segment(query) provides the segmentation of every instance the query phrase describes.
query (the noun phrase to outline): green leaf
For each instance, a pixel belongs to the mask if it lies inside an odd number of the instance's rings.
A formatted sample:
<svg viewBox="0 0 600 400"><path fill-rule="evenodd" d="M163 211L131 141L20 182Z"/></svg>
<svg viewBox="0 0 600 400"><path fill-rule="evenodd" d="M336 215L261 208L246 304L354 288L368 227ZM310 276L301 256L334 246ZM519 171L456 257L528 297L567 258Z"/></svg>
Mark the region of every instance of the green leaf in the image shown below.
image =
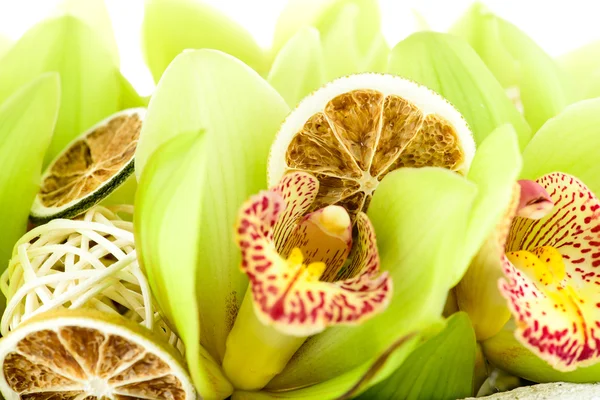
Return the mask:
<svg viewBox="0 0 600 400"><path fill-rule="evenodd" d="M520 343L514 336L514 321L510 320L498 334L482 343L483 352L488 360L499 368L512 374L534 382L563 382L586 383L597 383L600 379L600 364L596 364L588 367L581 368L568 372L561 372L551 367L548 363L541 359Z"/></svg>
<svg viewBox="0 0 600 400"><path fill-rule="evenodd" d="M466 264L463 255L469 213L477 191L475 185L458 175L447 170L430 168L417 169L401 169L388 174L378 188L370 205L369 214L376 230L382 268L391 274L393 281L393 297L389 308L382 314L356 327L341 327L331 328L307 341L281 374L275 377L266 388L271 389L298 387L331 379L350 371L382 353L401 337L426 328L440 319L452 278L457 270L465 270ZM388 374L396 368L390 360Z"/></svg>
<svg viewBox="0 0 600 400"><path fill-rule="evenodd" d="M557 59L557 63L569 76L576 88L576 97L578 100L597 97L600 97L600 56L600 41L595 41L561 56Z"/></svg>
<svg viewBox="0 0 600 400"><path fill-rule="evenodd" d="M507 123L512 124L517 133L520 147L524 148L532 135L527 124L508 98L504 90L485 65L469 45L461 39L445 34L430 32L419 32L398 43L391 52L389 72L410 78L426 86L442 95L460 111L472 129L475 140L478 145L497 127Z"/></svg>
<svg viewBox="0 0 600 400"><path fill-rule="evenodd" d="M386 380L376 385L364 393L358 399L429 399L434 400L457 399L471 396L473 375L475 363L476 345L475 336L468 317L466 313L456 313L448 319L446 328L440 333L413 351L403 364Z"/></svg>
<svg viewBox="0 0 600 400"><path fill-rule="evenodd" d="M535 179L545 174L557 171L573 175L580 179L596 194L600 194L600 165L597 160L600 153L600 136L597 131L600 124L600 99L592 99L579 102L569 106L561 113L544 124L529 144L523 153L523 168L521 176L525 179Z"/></svg>
<svg viewBox="0 0 600 400"><path fill-rule="evenodd" d="M46 163L53 159L72 139L101 119L117 111L119 107L119 70L112 60L111 53L105 48L103 39L85 23L71 15L42 22L31 29L16 43L2 59L0 66L0 101L4 100L19 87L44 72L57 71L61 77L61 102L59 115L54 135L46 156Z"/></svg>
<svg viewBox="0 0 600 400"><path fill-rule="evenodd" d="M565 74L552 59L532 40L524 33L512 24L496 16L490 12L480 3L476 3L450 31L466 39L505 88L514 87L518 88L526 119L534 132L549 118L557 114L573 100L573 95Z"/></svg>
<svg viewBox="0 0 600 400"><path fill-rule="evenodd" d="M236 57L243 61L261 74L266 73L268 66L267 58L264 52L245 29L216 9L198 0L146 0L144 18L142 26L142 45L146 62L157 82L167 67L175 57L185 49L200 49L204 48L220 50Z"/></svg>
<svg viewBox="0 0 600 400"><path fill-rule="evenodd" d="M59 79L56 73L42 75L19 90L0 105L0 170L0 221L2 221L2 233L0 237L0 271L4 271L11 256L14 244L26 231L30 207L38 191L44 155L50 142L57 117L60 92Z"/></svg>
<svg viewBox="0 0 600 400"><path fill-rule="evenodd" d="M323 55L318 31L314 28L307 27L300 30L281 50L277 55L268 76L268 81L282 96L290 107L295 107L303 97L320 87L325 83Z"/></svg>
<svg viewBox="0 0 600 400"><path fill-rule="evenodd" d="M136 153L136 175L142 174L152 153L162 144L179 134L204 132L204 167L193 170L194 174L203 176L201 199L198 203L201 208L198 219L188 219L189 224L198 225L199 233L197 272L197 304L201 314L201 343L219 363L224 355L225 341L235 314L247 287L247 277L239 271L240 253L234 241L234 225L239 208L247 198L265 188L267 158L273 138L289 109L277 92L254 71L235 58L215 50L186 51L175 58L161 79L149 105ZM178 296L177 292L169 292L167 296Z"/></svg>
<svg viewBox="0 0 600 400"><path fill-rule="evenodd" d="M201 345L199 312L196 300L198 289L197 284L200 232L200 225L193 221L200 221L206 175L197 173L206 169L205 146L206 137L201 133L189 133L177 136L160 147L151 157L141 179L135 205L135 235L139 258L147 274L153 293L166 316L176 328L186 347L186 356L191 375L197 390L203 398L226 398L234 391L231 385L223 375L219 365Z"/></svg>

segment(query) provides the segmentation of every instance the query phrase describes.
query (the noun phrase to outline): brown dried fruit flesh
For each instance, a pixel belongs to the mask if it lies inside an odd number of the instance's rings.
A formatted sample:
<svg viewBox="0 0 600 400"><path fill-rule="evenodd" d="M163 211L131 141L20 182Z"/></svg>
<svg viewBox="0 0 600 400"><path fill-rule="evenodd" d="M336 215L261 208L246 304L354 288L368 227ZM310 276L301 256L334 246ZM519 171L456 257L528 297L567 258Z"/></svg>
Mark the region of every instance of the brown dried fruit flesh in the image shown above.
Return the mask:
<svg viewBox="0 0 600 400"><path fill-rule="evenodd" d="M45 207L59 207L86 196L95 191L100 186L115 175L131 161L134 155L142 123L140 116L135 114L117 116L105 124L100 126L84 137L71 144L69 148L53 163L43 179L39 196L40 203Z"/></svg>
<svg viewBox="0 0 600 400"><path fill-rule="evenodd" d="M463 166L465 158L459 137L453 125L439 114L424 114L419 107L399 95L385 95L380 91L368 89L356 89L336 96L327 103L322 112L315 113L291 139L285 155L285 162L287 170L301 170L314 174L320 180L320 189L313 208L318 208L330 204L343 205L352 215L367 208L370 197L383 177L393 170L403 167L441 167L457 171Z"/></svg>
<svg viewBox="0 0 600 400"><path fill-rule="evenodd" d="M72 326L64 326L54 329L37 330L24 336L4 358L2 372L9 387L23 399L41 400L94 399L161 399L182 400L189 399L182 383L167 362L128 338L111 333L104 333L99 330L86 327Z"/></svg>

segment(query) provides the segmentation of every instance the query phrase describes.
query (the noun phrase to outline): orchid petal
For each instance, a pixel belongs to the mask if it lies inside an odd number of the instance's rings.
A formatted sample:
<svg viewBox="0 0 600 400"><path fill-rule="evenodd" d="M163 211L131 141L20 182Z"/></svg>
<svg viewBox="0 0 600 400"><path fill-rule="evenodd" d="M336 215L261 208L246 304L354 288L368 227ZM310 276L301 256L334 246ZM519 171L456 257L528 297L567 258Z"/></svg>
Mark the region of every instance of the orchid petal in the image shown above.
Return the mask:
<svg viewBox="0 0 600 400"><path fill-rule="evenodd" d="M588 383L597 383L600 379L600 364L595 364L588 367L580 367L573 371L565 372L557 370L550 365L544 360L523 345L514 335L515 325L514 321L510 320L498 334L482 343L484 353L489 362L505 371L509 371L513 374L534 382L565 382Z"/></svg>
<svg viewBox="0 0 600 400"><path fill-rule="evenodd" d="M457 399L472 396L473 373L475 365L476 345L475 336L468 316L464 313L457 313L450 317L444 330L417 348L391 376L384 381L374 386L361 395L357 399Z"/></svg>
<svg viewBox="0 0 600 400"><path fill-rule="evenodd" d="M282 96L290 107L295 107L303 97L322 86L325 82L325 76L323 54L320 41L319 33L315 28L307 27L298 31L285 45L276 56L268 76L268 81Z"/></svg>
<svg viewBox="0 0 600 400"><path fill-rule="evenodd" d="M600 99L581 101L568 107L557 116L547 121L534 137L523 153L524 166L521 176L526 179L535 179L545 174L557 171L570 174L581 180L595 193L600 193L600 165L597 161L598 154L600 154L600 135L598 135L598 126L600 126Z"/></svg>
<svg viewBox="0 0 600 400"><path fill-rule="evenodd" d="M553 211L543 219L535 220L517 217L513 222L507 242L508 257L511 263L507 264L504 270L509 281L501 281L500 290L509 301L509 306L517 322L516 336L531 350L558 370L566 371L596 363L600 358L600 347L595 333L600 326L600 317L598 312L600 275L594 271L600 264L600 202L585 185L572 176L560 173L552 173L539 178L537 182L547 190L555 205Z"/></svg>
<svg viewBox="0 0 600 400"><path fill-rule="evenodd" d="M500 330L510 315L505 300L500 294L497 288L497 281L502 275L502 261L505 241L518 198L514 196L516 182L521 166L521 162L515 132L509 124L498 128L486 138L476 153L467 178L479 185L479 192L471 214L469 225L469 234L464 252L467 259L472 261L465 275L457 275L458 279L462 278L455 290L459 309L468 313L473 322L474 328L478 339L489 337Z"/></svg>
<svg viewBox="0 0 600 400"><path fill-rule="evenodd" d="M462 258L463 241L466 235L468 214L475 196L476 187L460 176L447 170L428 168L416 169L403 169L392 172L383 179L374 196L369 209L369 215L374 225L380 251L382 270L389 271L395 286L392 301L386 312L359 326L350 328L332 328L308 340L290 362L284 371L270 382L266 389L277 389L302 386L329 380L357 368L383 352L398 339L430 325L439 320L455 269L464 269L466 263ZM390 373L396 368L390 363L386 373ZM402 199L402 201L390 201L390 199Z"/></svg>
<svg viewBox="0 0 600 400"><path fill-rule="evenodd" d="M0 236L0 269L4 270L11 256L14 244L26 231L30 207L38 191L43 159L51 139L58 113L60 89L59 79L56 73L47 73L20 89L0 106L0 167L3 171L0 175L0 218L4 230Z"/></svg>
<svg viewBox="0 0 600 400"><path fill-rule="evenodd" d="M146 0L142 30L143 50L146 62L154 78L158 82L166 68L176 56L186 49L213 49L223 51L240 59L261 74L266 72L267 64L264 52L256 43L250 34L242 27L218 10L202 2L193 0Z"/></svg>
<svg viewBox="0 0 600 400"><path fill-rule="evenodd" d="M5 54L12 45L12 41L9 39L3 36L0 36L0 58Z"/></svg>
<svg viewBox="0 0 600 400"><path fill-rule="evenodd" d="M114 64L111 53L104 47L104 39L81 20L72 16L65 16L42 22L31 29L16 43L2 59L0 66L0 100L4 99L25 83L44 72L56 71L61 75L61 100L59 116L53 138L46 156L45 163L49 162L75 137L101 119L119 110L119 99L118 66Z"/></svg>
<svg viewBox="0 0 600 400"><path fill-rule="evenodd" d="M445 97L460 111L471 127L476 143L480 144L494 129L506 123L512 124L517 133L520 148L524 148L532 135L526 122L513 105L501 86L474 51L462 40L446 34L427 32L420 32L410 36L396 45L391 53L389 72L404 76L421 83Z"/></svg>
<svg viewBox="0 0 600 400"><path fill-rule="evenodd" d="M534 132L548 119L557 114L573 100L566 76L554 61L532 40L515 26L491 13L481 3L476 3L450 31L466 39L505 88L517 86L524 109L524 115Z"/></svg>
<svg viewBox="0 0 600 400"><path fill-rule="evenodd" d="M105 0L63 0L59 7L59 13L62 15L70 15L81 20L91 27L101 38L106 49L111 53L114 64L118 66L120 62L119 57L119 53L111 21L106 7Z"/></svg>
<svg viewBox="0 0 600 400"><path fill-rule="evenodd" d="M202 133L177 136L162 146L152 155L142 176L136 198L134 221L136 243L140 261L143 266L155 296L162 310L185 344L187 362L196 388L203 398L226 398L234 390L221 371L220 366L201 344L199 312L196 297L198 287L197 274L199 251L197 245L200 239L200 225L194 222L200 220L203 185L206 177L198 172L206 167L204 158L206 137Z"/></svg>
<svg viewBox="0 0 600 400"><path fill-rule="evenodd" d="M273 230L286 206L283 196L274 191L266 191L250 198L241 208L237 227L237 241L242 253L241 270L249 276L256 316L263 324L273 326L279 331L288 335L304 337L323 331L327 326L342 324L356 325L383 311L388 306L391 290L391 282L386 273L379 276L379 259L377 253L361 266L359 275L344 281L332 283L319 280L328 264L320 261L307 265L303 265L303 253L297 248L293 249L286 260L280 255L273 239ZM359 214L360 223L371 225L364 214ZM304 178L301 174L292 180ZM374 240L369 246L376 248ZM316 194L317 188L313 187L312 191ZM351 219L346 215L349 225Z"/></svg>
<svg viewBox="0 0 600 400"><path fill-rule="evenodd" d="M357 49L362 54L367 54L372 47L374 42L380 33L381 19L379 7L376 0L290 0L280 15L276 25L273 45L273 49L277 51L304 26L312 26L318 28L323 38L327 35L336 21L340 21L340 15L350 6L358 8L358 17L355 22L356 26L349 40L356 40Z"/></svg>
<svg viewBox="0 0 600 400"><path fill-rule="evenodd" d="M569 76L576 87L576 98L581 100L600 96L600 59L597 57L600 52L600 41L595 41L561 56L556 61Z"/></svg>
<svg viewBox="0 0 600 400"><path fill-rule="evenodd" d="M239 273L240 253L234 241L234 226L240 204L265 186L266 166L270 145L281 122L289 110L284 101L273 88L254 71L236 59L218 51L205 49L185 52L176 57L163 76L151 100L136 152L136 175L142 174L150 155L163 143L180 134L204 132L206 152L198 156L205 159L205 167L192 171L204 177L201 201L197 203L201 210L198 218L188 222L198 225L199 233L196 298L201 314L201 342L214 358L220 362L225 350L225 341L235 314L247 288L248 281L244 275ZM179 291L174 289L168 296L179 296Z"/></svg>

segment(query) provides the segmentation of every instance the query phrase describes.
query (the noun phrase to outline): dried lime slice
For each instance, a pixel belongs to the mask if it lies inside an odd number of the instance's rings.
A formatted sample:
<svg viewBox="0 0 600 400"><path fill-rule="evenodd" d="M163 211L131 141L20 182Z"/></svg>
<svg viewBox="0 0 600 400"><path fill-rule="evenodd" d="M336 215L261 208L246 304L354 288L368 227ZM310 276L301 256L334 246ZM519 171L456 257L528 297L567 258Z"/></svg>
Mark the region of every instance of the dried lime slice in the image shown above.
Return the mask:
<svg viewBox="0 0 600 400"><path fill-rule="evenodd" d="M55 311L41 315L22 325L0 341L0 363L2 370L0 377L0 390L6 400L26 399L37 400L118 400L151 399L189 400L197 398L192 384L177 353L147 329L121 317L92 310L79 309Z"/></svg>
<svg viewBox="0 0 600 400"><path fill-rule="evenodd" d="M283 124L273 145L269 162L269 182L272 187L289 171L305 171L315 176L320 182L320 189L312 208L318 209L331 204L343 205L351 214L366 210L372 195L381 180L393 170L404 167L441 167L465 174L475 153L475 144L470 130L460 113L444 98L424 86L398 76L370 73L364 73L341 78L331 82L304 99Z"/></svg>
<svg viewBox="0 0 600 400"><path fill-rule="evenodd" d="M35 223L42 223L55 218L70 218L82 213L105 198L130 177L134 170L134 156L146 109L136 108L119 112L98 123L68 145L62 153L57 156L42 175L40 190L35 199L30 212L30 219Z"/></svg>

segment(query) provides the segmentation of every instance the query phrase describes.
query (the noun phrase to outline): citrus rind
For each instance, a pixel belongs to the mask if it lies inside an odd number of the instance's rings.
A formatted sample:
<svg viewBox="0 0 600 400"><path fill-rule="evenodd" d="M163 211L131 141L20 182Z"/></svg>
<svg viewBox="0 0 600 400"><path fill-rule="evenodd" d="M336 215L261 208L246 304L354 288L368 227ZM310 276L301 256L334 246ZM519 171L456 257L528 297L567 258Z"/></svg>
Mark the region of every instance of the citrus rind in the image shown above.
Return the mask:
<svg viewBox="0 0 600 400"><path fill-rule="evenodd" d="M196 400L195 390L178 354L151 331L119 316L110 315L94 310L61 310L42 314L23 324L19 328L0 340L0 364L2 368L0 375L0 390L6 400L28 399L35 400L50 399L63 400L80 398L90 400L112 399L116 400L151 399Z"/></svg>
<svg viewBox="0 0 600 400"><path fill-rule="evenodd" d="M84 212L104 199L128 179L134 173L134 156L141 127L146 112L146 108L132 108L115 113L96 124L74 140L48 165L41 178L41 186L30 211L30 220L35 224L43 223L56 218L71 218Z"/></svg>

